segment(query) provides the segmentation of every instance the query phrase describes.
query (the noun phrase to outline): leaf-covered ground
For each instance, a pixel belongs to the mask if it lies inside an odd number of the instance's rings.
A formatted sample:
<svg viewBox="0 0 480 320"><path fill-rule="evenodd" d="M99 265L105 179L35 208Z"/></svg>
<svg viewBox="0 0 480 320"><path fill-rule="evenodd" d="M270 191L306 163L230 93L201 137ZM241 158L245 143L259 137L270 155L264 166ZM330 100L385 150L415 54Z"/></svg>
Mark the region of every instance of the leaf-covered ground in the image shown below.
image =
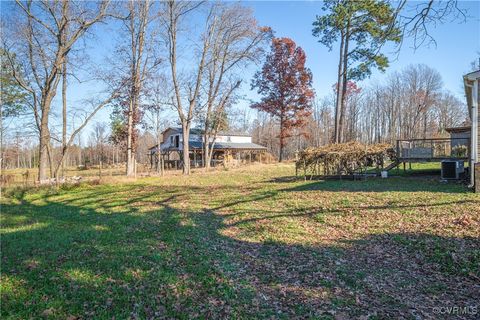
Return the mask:
<svg viewBox="0 0 480 320"><path fill-rule="evenodd" d="M403 177L362 181L299 181L292 178L293 167L289 165L265 165L206 174L198 173L190 177L175 176L142 179L137 182L12 193L1 201L1 319L51 318L66 319L259 318L379 319L431 319L455 317L473 319L480 315L480 196L467 191L464 186L454 183L444 184L433 178L413 178Z"/></svg>

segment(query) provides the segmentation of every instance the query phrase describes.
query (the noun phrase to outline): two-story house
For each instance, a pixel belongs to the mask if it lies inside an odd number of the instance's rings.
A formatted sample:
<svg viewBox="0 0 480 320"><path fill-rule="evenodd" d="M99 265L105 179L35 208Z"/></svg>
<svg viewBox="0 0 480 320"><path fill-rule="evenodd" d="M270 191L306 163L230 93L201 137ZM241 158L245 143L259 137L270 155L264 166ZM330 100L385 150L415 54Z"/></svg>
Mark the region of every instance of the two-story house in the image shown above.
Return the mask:
<svg viewBox="0 0 480 320"><path fill-rule="evenodd" d="M210 140L210 145L213 149L211 166L215 166L221 164L227 164L235 162L248 161L260 161L262 154L266 152L266 147L253 143L251 135L240 133L223 131L218 133L214 143ZM180 168L183 162L183 133L182 128L174 127L170 127L162 132L162 143L158 146L154 146L150 148L150 157L152 166L157 166L162 157L166 168ZM193 167L202 166L203 150L203 131L198 129L190 129L189 146L190 162ZM161 157L158 156L158 151L160 151Z"/></svg>

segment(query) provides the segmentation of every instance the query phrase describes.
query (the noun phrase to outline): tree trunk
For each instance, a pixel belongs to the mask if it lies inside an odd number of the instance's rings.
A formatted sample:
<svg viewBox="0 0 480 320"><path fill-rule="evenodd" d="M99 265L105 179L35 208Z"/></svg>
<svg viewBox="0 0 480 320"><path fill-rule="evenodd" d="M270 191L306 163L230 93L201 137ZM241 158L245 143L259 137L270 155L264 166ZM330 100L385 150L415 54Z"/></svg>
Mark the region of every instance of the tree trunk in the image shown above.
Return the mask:
<svg viewBox="0 0 480 320"><path fill-rule="evenodd" d="M63 63L62 74L62 154L61 171L61 175L64 176L65 174L65 156L67 149L67 139L66 135L67 127L67 104L66 100L67 84L67 59L66 56ZM57 180L58 178L56 173Z"/></svg>
<svg viewBox="0 0 480 320"><path fill-rule="evenodd" d="M203 165L204 166L206 171L208 171L210 168L210 160L209 155L210 151L209 144L210 137L207 130L208 126L208 122L205 122L205 132L203 138L203 144L204 142L203 149L203 153L202 157Z"/></svg>
<svg viewBox="0 0 480 320"><path fill-rule="evenodd" d="M182 151L183 157L183 166L182 171L184 175L189 175L190 173L190 145L188 140L190 139L190 125L187 121L183 121L185 122L182 122L182 136L183 142L182 140L183 153Z"/></svg>
<svg viewBox="0 0 480 320"><path fill-rule="evenodd" d="M46 181L48 177L47 171L49 167L49 154L50 134L48 124L50 107L53 96L47 94L43 100L43 104L40 124L39 133L39 165L38 182L42 183Z"/></svg>
<svg viewBox="0 0 480 320"><path fill-rule="evenodd" d="M38 182L43 183L48 178L47 174L49 158L48 157L48 145L50 136L48 128L48 121L43 120L44 116L42 116L40 131L39 152L39 165Z"/></svg>
<svg viewBox="0 0 480 320"><path fill-rule="evenodd" d="M280 117L280 135L279 140L280 138L279 145L279 162L282 162L283 160L284 138L283 134L285 129L284 127L284 123L283 118L284 120L283 110Z"/></svg>
<svg viewBox="0 0 480 320"><path fill-rule="evenodd" d="M164 168L162 151L161 146L161 134L159 122L159 120L157 117L157 158L158 156L157 165L157 173L160 173L163 177L164 172Z"/></svg>
<svg viewBox="0 0 480 320"><path fill-rule="evenodd" d="M344 48L343 59L342 85L341 89L340 100L340 116L338 128L338 143L344 142L344 128L346 108L347 84L348 58L349 36L349 24L348 22L346 32Z"/></svg>
<svg viewBox="0 0 480 320"><path fill-rule="evenodd" d="M339 133L340 123L339 125L341 110L341 98L342 100L341 91L343 78L342 75L344 55L344 47L345 37L342 31L340 42L340 51L338 69L337 79L336 98L335 116L334 133L334 137L333 141L336 143L340 143L339 138L340 137Z"/></svg>
<svg viewBox="0 0 480 320"><path fill-rule="evenodd" d="M427 134L428 120L428 114L425 110L424 115L424 122L423 120L424 124L424 128L423 137L425 139L427 138Z"/></svg>
<svg viewBox="0 0 480 320"><path fill-rule="evenodd" d="M145 42L145 35L149 9L149 2L142 3L144 7L141 7L137 17L135 6L136 2L131 1L130 6L130 20L131 54L131 68L130 72L131 80L130 101L127 124L127 162L126 175L129 177L136 177L136 142L133 137L135 133L134 120L139 109L139 98L141 91L146 61L143 60L143 53ZM138 29L134 22L137 18L139 24Z"/></svg>
<svg viewBox="0 0 480 320"><path fill-rule="evenodd" d="M185 121L182 122L182 127L183 133L182 131L183 143L182 141L183 147L183 171L182 171L184 175L189 175L190 173L190 168L189 147L189 139L190 125L192 124L185 120Z"/></svg>
<svg viewBox="0 0 480 320"><path fill-rule="evenodd" d="M127 150L126 169L126 173L127 177L134 177L135 175L135 167L134 163L135 155L133 151L133 108L134 102L130 99L128 115L127 124Z"/></svg>
<svg viewBox="0 0 480 320"><path fill-rule="evenodd" d="M211 166L210 166L213 155L215 140L216 140L216 136L214 136L212 140L212 145L210 149L209 147L209 153L207 155L207 161L210 169Z"/></svg>

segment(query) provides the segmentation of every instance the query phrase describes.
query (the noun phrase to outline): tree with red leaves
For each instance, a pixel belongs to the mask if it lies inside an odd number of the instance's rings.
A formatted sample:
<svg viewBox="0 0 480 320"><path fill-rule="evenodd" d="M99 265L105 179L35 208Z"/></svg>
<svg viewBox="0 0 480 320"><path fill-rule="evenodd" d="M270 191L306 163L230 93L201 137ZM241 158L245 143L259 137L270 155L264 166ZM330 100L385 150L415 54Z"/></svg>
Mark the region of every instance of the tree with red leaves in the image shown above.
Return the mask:
<svg viewBox="0 0 480 320"><path fill-rule="evenodd" d="M311 87L312 81L312 74L310 70L305 67L306 55L301 47L297 47L294 41L288 38L273 38L271 48L271 53L267 56L266 61L261 71L256 73L252 82L252 89L257 87L257 92L263 96L261 102L255 103L251 107L268 113L279 120L280 128L279 140L280 138L279 161L281 162L284 156L283 152L286 141L292 134L292 129L304 126L308 117L312 111L312 103L314 96L314 92Z"/></svg>

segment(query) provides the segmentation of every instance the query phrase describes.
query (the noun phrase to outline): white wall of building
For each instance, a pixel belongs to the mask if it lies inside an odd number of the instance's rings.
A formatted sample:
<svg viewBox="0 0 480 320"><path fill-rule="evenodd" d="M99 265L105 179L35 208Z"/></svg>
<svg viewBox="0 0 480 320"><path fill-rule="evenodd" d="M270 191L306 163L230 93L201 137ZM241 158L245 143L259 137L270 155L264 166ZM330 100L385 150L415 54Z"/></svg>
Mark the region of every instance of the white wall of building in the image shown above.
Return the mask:
<svg viewBox="0 0 480 320"><path fill-rule="evenodd" d="M217 136L216 142L223 142L242 143L251 143L252 141L252 137L248 136Z"/></svg>
<svg viewBox="0 0 480 320"><path fill-rule="evenodd" d="M167 130L164 134L163 140L164 140L161 146L162 149L173 148L177 148L180 150L184 150L182 145L183 139L182 134L177 132L176 130ZM222 135L218 135L215 142L224 143L230 142L233 143L252 143L252 136ZM202 142L204 136L197 134L190 134L190 141ZM178 148L175 144L177 135L178 137Z"/></svg>

